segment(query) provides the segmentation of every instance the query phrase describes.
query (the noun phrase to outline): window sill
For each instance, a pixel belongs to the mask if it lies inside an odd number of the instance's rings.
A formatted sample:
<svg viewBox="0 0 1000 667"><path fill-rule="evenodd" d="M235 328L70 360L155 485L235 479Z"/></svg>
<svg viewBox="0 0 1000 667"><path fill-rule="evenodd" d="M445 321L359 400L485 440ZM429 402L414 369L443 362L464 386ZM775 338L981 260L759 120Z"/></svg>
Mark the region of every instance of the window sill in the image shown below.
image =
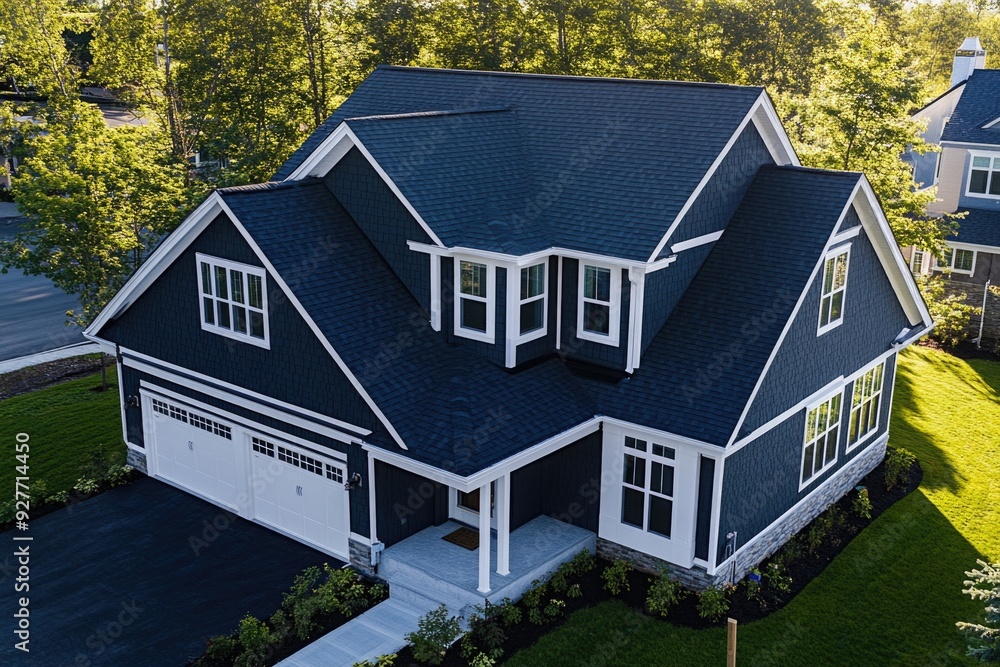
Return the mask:
<svg viewBox="0 0 1000 667"><path fill-rule="evenodd" d="M993 195L986 193L974 193L967 191L963 194L968 197L985 199L997 201L1000 201L1000 195Z"/></svg>
<svg viewBox="0 0 1000 667"><path fill-rule="evenodd" d="M822 335L837 328L843 324L843 316L841 318L824 326L819 327L817 331L817 337Z"/></svg>
<svg viewBox="0 0 1000 667"><path fill-rule="evenodd" d="M828 473L835 468L839 460L839 453L838 456L834 458L834 460L824 466L821 470L817 472L807 480L804 482L800 482L799 489L799 493L805 490L809 487L815 484Z"/></svg>
<svg viewBox="0 0 1000 667"><path fill-rule="evenodd" d="M857 442L853 444L847 444L846 453L850 454L863 448L872 441L879 432L879 428L877 426L866 434Z"/></svg>
<svg viewBox="0 0 1000 667"><path fill-rule="evenodd" d="M490 344L495 344L495 337L483 332L467 329L460 327L456 327L454 332L456 336Z"/></svg>
<svg viewBox="0 0 1000 667"><path fill-rule="evenodd" d="M575 333L576 338L587 341L594 342L614 347L619 347L619 341L617 337L588 332L581 329Z"/></svg>
<svg viewBox="0 0 1000 667"><path fill-rule="evenodd" d="M514 339L514 344L518 345L536 340L545 337L547 334L547 327L543 327L526 333L519 336Z"/></svg>
<svg viewBox="0 0 1000 667"><path fill-rule="evenodd" d="M939 274L948 273L957 274L971 276L975 273L973 270L962 270L950 268L934 267L930 270L934 273L941 273Z"/></svg>
<svg viewBox="0 0 1000 667"><path fill-rule="evenodd" d="M210 333L242 342L266 349L270 350L269 338L261 339L241 334L217 327L213 325L209 325L202 321L201 326L202 330Z"/></svg>

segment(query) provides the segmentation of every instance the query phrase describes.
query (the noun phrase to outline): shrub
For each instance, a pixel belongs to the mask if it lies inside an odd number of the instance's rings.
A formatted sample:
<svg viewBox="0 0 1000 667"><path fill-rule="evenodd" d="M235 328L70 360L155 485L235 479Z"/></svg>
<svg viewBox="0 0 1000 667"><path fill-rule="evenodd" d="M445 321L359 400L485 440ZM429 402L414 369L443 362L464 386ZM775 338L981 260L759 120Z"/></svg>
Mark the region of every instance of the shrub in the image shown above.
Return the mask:
<svg viewBox="0 0 1000 667"><path fill-rule="evenodd" d="M916 461L916 457L912 453L905 449L890 448L885 459L885 478L886 488L889 490L893 489L897 484L904 484L908 483L910 470Z"/></svg>
<svg viewBox="0 0 1000 667"><path fill-rule="evenodd" d="M791 589L792 579L787 573L785 565L779 562L772 562L763 573L764 582L768 588L779 594L785 594L789 593Z"/></svg>
<svg viewBox="0 0 1000 667"><path fill-rule="evenodd" d="M522 618L522 610L512 602L509 598L505 598L497 607L497 616L502 624L506 627L511 627L519 623Z"/></svg>
<svg viewBox="0 0 1000 667"><path fill-rule="evenodd" d="M967 294L961 292L945 296L945 281L939 276L917 278L918 286L927 304L936 327L927 335L945 348L953 348L968 337L968 328L972 315L979 315L981 308L966 303Z"/></svg>
<svg viewBox="0 0 1000 667"><path fill-rule="evenodd" d="M764 605L762 576L759 568L752 568L749 572L747 577L744 582L747 599L753 601L757 602L762 605Z"/></svg>
<svg viewBox="0 0 1000 667"><path fill-rule="evenodd" d="M814 519L806 535L806 542L810 554L815 554L818 549L833 530L845 524L846 518L842 510L838 506L833 505Z"/></svg>
<svg viewBox="0 0 1000 667"><path fill-rule="evenodd" d="M990 564L982 560L977 560L981 568L965 572L969 579L964 582L967 588L962 590L974 600L983 600L986 612L985 622L981 624L960 622L956 625L964 631L968 639L968 655L978 658L983 661L1000 661L1000 564Z"/></svg>
<svg viewBox="0 0 1000 667"><path fill-rule="evenodd" d="M269 621L272 631L278 642L284 641L291 633L292 629L292 624L285 611L278 609L271 617Z"/></svg>
<svg viewBox="0 0 1000 667"><path fill-rule="evenodd" d="M566 594L568 598L579 598L583 595L581 587L579 583L574 583L567 589Z"/></svg>
<svg viewBox="0 0 1000 667"><path fill-rule="evenodd" d="M522 598L522 602L526 608L530 610L538 608L541 604L548 588L546 583L539 580L534 580L530 589L523 594Z"/></svg>
<svg viewBox="0 0 1000 667"><path fill-rule="evenodd" d="M100 444L90 449L88 453L88 461L79 467L79 473L82 478L96 481L98 483L105 481L108 472L113 464L110 456L105 448L105 444Z"/></svg>
<svg viewBox="0 0 1000 667"><path fill-rule="evenodd" d="M133 468L128 465L116 465L109 466L106 475L106 480L112 488L122 486L130 482L132 477Z"/></svg>
<svg viewBox="0 0 1000 667"><path fill-rule="evenodd" d="M663 568L657 578L653 580L648 592L647 605L651 611L665 617L671 608L680 602L686 594L685 590L676 579L671 578L669 568Z"/></svg>
<svg viewBox="0 0 1000 667"><path fill-rule="evenodd" d="M353 667L392 667L398 656L394 654L386 654L378 657L375 662L367 661L354 663Z"/></svg>
<svg viewBox="0 0 1000 667"><path fill-rule="evenodd" d="M577 576L581 576L593 570L596 565L596 560L594 556L590 551L585 549L572 558L568 563L570 564L572 573Z"/></svg>
<svg viewBox="0 0 1000 667"><path fill-rule="evenodd" d="M468 618L469 630L462 638L462 656L468 659L484 654L494 661L503 655L503 644L508 637L501 627L499 618L500 612L500 605L491 605L487 599L483 606L477 606Z"/></svg>
<svg viewBox="0 0 1000 667"><path fill-rule="evenodd" d="M544 608L543 612L544 616L547 620L553 620L565 612L566 604L564 601L557 599L550 599L548 603Z"/></svg>
<svg viewBox="0 0 1000 667"><path fill-rule="evenodd" d="M627 575L632 568L631 564L623 559L617 559L605 569L601 576L604 581L604 589L613 595L619 595L624 590L630 590L630 586L628 582Z"/></svg>
<svg viewBox="0 0 1000 667"><path fill-rule="evenodd" d="M229 635L221 635L210 638L207 643L205 654L206 659L215 664L232 664L235 660L238 654L239 645L234 637Z"/></svg>
<svg viewBox="0 0 1000 667"><path fill-rule="evenodd" d="M857 495L852 502L852 508L855 514L862 518L870 520L873 507L869 497L868 490L865 488L859 488Z"/></svg>
<svg viewBox="0 0 1000 667"><path fill-rule="evenodd" d="M496 665L496 661L485 653L480 653L472 658L469 664L470 667L493 667Z"/></svg>
<svg viewBox="0 0 1000 667"><path fill-rule="evenodd" d="M699 600L697 606L697 610L700 617L705 618L713 622L719 620L728 610L730 606L730 602L729 597L730 587L721 587L711 586L699 594Z"/></svg>
<svg viewBox="0 0 1000 667"><path fill-rule="evenodd" d="M14 521L16 517L16 501L12 499L0 502L0 525L5 525Z"/></svg>
<svg viewBox="0 0 1000 667"><path fill-rule="evenodd" d="M458 617L448 615L448 608L443 604L436 609L429 612L418 621L418 630L405 636L406 641L410 642L413 648L413 655L418 661L432 665L441 665L448 647L461 633Z"/></svg>
<svg viewBox="0 0 1000 667"><path fill-rule="evenodd" d="M798 534L788 539L782 548L774 558L773 561L778 562L783 568L800 558L802 554L802 539Z"/></svg>
<svg viewBox="0 0 1000 667"><path fill-rule="evenodd" d="M264 622L248 614L240 621L239 632L239 642L243 649L242 653L238 656L234 662L235 667L263 667L273 647L277 643L277 639Z"/></svg>
<svg viewBox="0 0 1000 667"><path fill-rule="evenodd" d="M68 502L69 498L69 493L66 491L62 491L51 494L45 500L46 503L60 504L64 504Z"/></svg>
<svg viewBox="0 0 1000 667"><path fill-rule="evenodd" d="M74 486L74 489L84 495L89 495L97 492L100 487L100 481L98 480L87 478L79 478Z"/></svg>

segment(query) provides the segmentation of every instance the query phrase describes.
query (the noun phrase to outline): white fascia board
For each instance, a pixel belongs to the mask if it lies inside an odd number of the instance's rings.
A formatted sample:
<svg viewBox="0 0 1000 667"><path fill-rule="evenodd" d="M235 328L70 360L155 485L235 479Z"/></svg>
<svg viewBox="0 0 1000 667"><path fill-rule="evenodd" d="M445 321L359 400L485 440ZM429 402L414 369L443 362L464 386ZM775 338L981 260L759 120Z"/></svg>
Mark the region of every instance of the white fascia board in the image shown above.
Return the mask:
<svg viewBox="0 0 1000 667"><path fill-rule="evenodd" d="M1000 142L993 144L974 142L946 141L940 141L941 148L952 147L974 150L980 150L995 153L1000 150Z"/></svg>
<svg viewBox="0 0 1000 667"><path fill-rule="evenodd" d="M533 462L600 429L602 418L595 416L565 431L517 453L487 468L467 477L463 477L397 453L363 442L362 446L368 453L369 457L414 473L463 492L469 492L479 488L509 473Z"/></svg>
<svg viewBox="0 0 1000 667"><path fill-rule="evenodd" d="M678 259L672 256L653 262L626 259L554 246L522 255L515 255L460 246L448 247L440 247L410 240L407 246L413 251L441 257L450 257L476 258L492 262L510 264L517 267L522 267L537 263L551 256L555 256L594 262L623 269L642 269L648 272L664 268Z"/></svg>
<svg viewBox="0 0 1000 667"><path fill-rule="evenodd" d="M959 249L996 254L1000 254L1000 247L996 246L991 246L954 241L950 240L945 241L947 245L955 249Z"/></svg>
<svg viewBox="0 0 1000 667"><path fill-rule="evenodd" d="M196 408L201 411L237 424L244 428L249 428L263 435L287 441L289 443L335 460L341 463L347 463L347 455L343 452L333 450L317 443L306 440L272 427L266 426L254 420L245 418L223 409L213 406L145 380L140 380L140 389L145 396L151 392L171 400Z"/></svg>
<svg viewBox="0 0 1000 667"><path fill-rule="evenodd" d="M727 443L726 448L730 448L736 440L745 420L782 345L793 324L816 277L825 262L828 251L836 235L836 231L849 210L860 185L860 181L850 196L828 238L823 250L802 290L790 315L776 341L747 401L744 406L734 429Z"/></svg>
<svg viewBox="0 0 1000 667"><path fill-rule="evenodd" d="M762 103L753 117L753 121L773 158L778 165L785 165L800 166L800 161L770 98L765 91L762 95Z"/></svg>
<svg viewBox="0 0 1000 667"><path fill-rule="evenodd" d="M707 234L674 244L670 247L671 253L677 253L703 245L717 241L722 235L724 230L720 230L715 232Z"/></svg>
<svg viewBox="0 0 1000 667"><path fill-rule="evenodd" d="M778 155L771 154L777 164L789 164L798 165L798 160L794 152L766 94L762 92L740 123L727 142L703 176L701 180L689 197L650 256L648 261L653 262L661 253L687 213L705 188L748 124L752 122L759 123L775 128L775 132L779 144L783 146L787 143L789 154L785 160L781 160L783 151L778 151ZM760 110L764 110L759 119L753 120ZM768 150L774 149L773 141Z"/></svg>
<svg viewBox="0 0 1000 667"><path fill-rule="evenodd" d="M124 365L220 399L235 404L252 403L256 411L281 420L298 419L294 424L307 429L321 428L321 425L300 419L296 416L307 417L316 421L322 421L337 431L332 434L323 432L324 435L346 442L353 442L361 436L371 435L370 430L335 418L302 408L236 385L162 361L152 357L123 348L122 352Z"/></svg>
<svg viewBox="0 0 1000 667"><path fill-rule="evenodd" d="M399 446L403 449L408 449L401 437L375 402L363 387L358 379L339 355L286 283L235 214L222 200L221 205L229 216L233 224L253 250L283 291L285 295L344 374L354 388L376 415Z"/></svg>
<svg viewBox="0 0 1000 667"><path fill-rule="evenodd" d="M215 217L223 212L222 199L218 192L212 192L181 224L177 229L168 236L109 302L83 333L87 338L96 342L107 342L97 336L98 332L113 318L118 316L132 304L172 263L194 240Z"/></svg>
<svg viewBox="0 0 1000 667"><path fill-rule="evenodd" d="M1000 123L1000 117L999 117L995 119L982 126L982 129L988 129L993 127Z"/></svg>
<svg viewBox="0 0 1000 667"><path fill-rule="evenodd" d="M857 205L859 217L880 260L901 305L911 324L923 323L926 327L931 325L933 320L921 295L911 272L901 252L876 196L867 178L862 175L859 192L865 195L861 198L856 190L854 201Z"/></svg>
<svg viewBox="0 0 1000 667"><path fill-rule="evenodd" d="M368 150L345 121L340 124L300 165L285 181L295 181L311 176L322 178L347 154L352 147L356 147L434 243L444 246L440 239L403 194L399 188Z"/></svg>

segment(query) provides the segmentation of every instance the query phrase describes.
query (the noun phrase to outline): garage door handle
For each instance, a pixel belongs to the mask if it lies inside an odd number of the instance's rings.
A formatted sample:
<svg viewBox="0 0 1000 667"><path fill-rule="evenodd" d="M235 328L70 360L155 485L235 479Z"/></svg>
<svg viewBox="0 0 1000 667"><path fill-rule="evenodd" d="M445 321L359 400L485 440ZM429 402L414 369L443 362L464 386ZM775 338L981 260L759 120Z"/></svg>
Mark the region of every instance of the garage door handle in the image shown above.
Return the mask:
<svg viewBox="0 0 1000 667"><path fill-rule="evenodd" d="M303 495L303 491L302 486L297 486L296 488L296 492L298 496L302 496Z"/></svg>
<svg viewBox="0 0 1000 667"><path fill-rule="evenodd" d="M193 451L193 441L188 440L188 447L190 451Z"/></svg>

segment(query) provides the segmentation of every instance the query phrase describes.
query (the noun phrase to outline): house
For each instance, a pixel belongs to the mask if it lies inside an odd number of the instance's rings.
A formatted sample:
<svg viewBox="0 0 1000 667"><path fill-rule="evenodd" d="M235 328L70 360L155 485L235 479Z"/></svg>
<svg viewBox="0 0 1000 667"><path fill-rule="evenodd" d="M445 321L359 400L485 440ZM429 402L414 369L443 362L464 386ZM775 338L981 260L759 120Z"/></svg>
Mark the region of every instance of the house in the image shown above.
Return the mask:
<svg viewBox="0 0 1000 667"><path fill-rule="evenodd" d="M986 54L977 38L967 38L956 52L950 89L914 114L914 118L928 121L924 139L940 147L940 152L907 156L914 164L914 178L919 187L936 186L938 199L927 207L930 213L968 212L960 221L957 234L948 239L946 258L941 262L924 249L907 248L905 253L912 270L921 275L947 271L953 281L980 286L1000 281L1000 176L994 184L993 177L1000 169L1000 70L984 69Z"/></svg>
<svg viewBox="0 0 1000 667"><path fill-rule="evenodd" d="M877 465L885 451L898 352L927 332L932 322L867 180L861 174L801 168L764 89L725 85L379 67L293 155L270 182L217 190L163 243L86 331L117 354L128 459L141 470L389 579L392 596L437 567L438 584L476 595L505 597L581 547L632 560L648 570L666 564L693 589L741 577ZM471 526L469 550L439 538Z"/></svg>

